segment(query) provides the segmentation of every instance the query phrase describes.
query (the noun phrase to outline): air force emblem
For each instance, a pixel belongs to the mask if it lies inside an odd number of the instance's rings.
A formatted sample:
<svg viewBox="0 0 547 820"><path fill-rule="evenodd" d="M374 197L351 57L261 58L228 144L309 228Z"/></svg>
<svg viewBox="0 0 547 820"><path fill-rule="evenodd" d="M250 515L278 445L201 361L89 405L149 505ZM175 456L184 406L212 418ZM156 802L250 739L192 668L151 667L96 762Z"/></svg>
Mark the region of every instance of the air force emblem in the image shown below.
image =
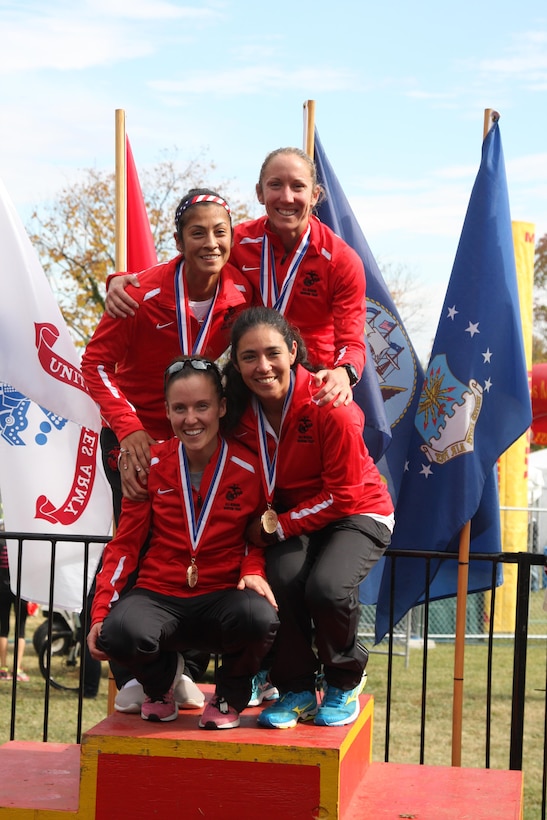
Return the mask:
<svg viewBox="0 0 547 820"><path fill-rule="evenodd" d="M428 368L421 394L415 424L425 443L420 447L430 462L442 464L460 455L473 452L475 428L481 411L483 396L483 387L472 377L467 385L459 381L450 370L445 353L434 357Z"/></svg>

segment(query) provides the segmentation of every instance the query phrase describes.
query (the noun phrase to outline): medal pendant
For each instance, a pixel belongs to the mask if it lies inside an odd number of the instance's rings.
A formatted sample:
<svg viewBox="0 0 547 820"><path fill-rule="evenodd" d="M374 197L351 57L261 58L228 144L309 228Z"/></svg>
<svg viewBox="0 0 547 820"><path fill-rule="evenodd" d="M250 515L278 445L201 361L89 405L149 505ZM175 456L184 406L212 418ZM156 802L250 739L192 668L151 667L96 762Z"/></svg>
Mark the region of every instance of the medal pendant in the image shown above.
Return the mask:
<svg viewBox="0 0 547 820"><path fill-rule="evenodd" d="M262 529L266 534L271 535L275 533L277 528L278 522L278 517L276 512L273 508L268 508L262 515L260 520Z"/></svg>
<svg viewBox="0 0 547 820"><path fill-rule="evenodd" d="M197 585L198 579L198 569L195 564L191 564L187 569L187 582L189 587L193 588Z"/></svg>

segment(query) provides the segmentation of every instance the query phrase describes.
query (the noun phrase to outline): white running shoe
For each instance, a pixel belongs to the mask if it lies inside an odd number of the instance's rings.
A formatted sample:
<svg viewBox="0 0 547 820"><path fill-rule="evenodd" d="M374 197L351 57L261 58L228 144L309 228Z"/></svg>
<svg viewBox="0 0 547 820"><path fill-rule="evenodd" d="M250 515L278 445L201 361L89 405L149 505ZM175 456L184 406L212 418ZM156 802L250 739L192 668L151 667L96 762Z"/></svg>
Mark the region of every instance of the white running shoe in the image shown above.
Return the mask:
<svg viewBox="0 0 547 820"><path fill-rule="evenodd" d="M179 681L176 683L174 692L176 701L178 702L181 709L197 709L202 708L205 702L205 697L199 688L187 674L183 673L180 677Z"/></svg>
<svg viewBox="0 0 547 820"><path fill-rule="evenodd" d="M115 711L126 713L136 713L140 714L142 704L145 698L143 686L134 678L124 684L118 692L115 699L114 705Z"/></svg>
<svg viewBox="0 0 547 820"><path fill-rule="evenodd" d="M143 687L134 677L124 685L117 693L114 705L115 710L124 713L139 714L145 698ZM198 709L203 707L205 700L203 693L186 672L186 666L175 687L174 696L181 709Z"/></svg>

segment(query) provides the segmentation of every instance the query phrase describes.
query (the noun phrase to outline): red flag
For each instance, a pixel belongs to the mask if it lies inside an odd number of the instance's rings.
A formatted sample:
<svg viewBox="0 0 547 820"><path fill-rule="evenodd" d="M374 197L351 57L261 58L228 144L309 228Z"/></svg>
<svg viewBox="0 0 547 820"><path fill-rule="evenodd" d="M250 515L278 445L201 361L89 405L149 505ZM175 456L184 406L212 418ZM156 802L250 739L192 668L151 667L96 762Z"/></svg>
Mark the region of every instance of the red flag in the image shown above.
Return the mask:
<svg viewBox="0 0 547 820"><path fill-rule="evenodd" d="M157 254L137 172L128 138L126 136L126 174L127 196L127 272L137 272L157 264Z"/></svg>

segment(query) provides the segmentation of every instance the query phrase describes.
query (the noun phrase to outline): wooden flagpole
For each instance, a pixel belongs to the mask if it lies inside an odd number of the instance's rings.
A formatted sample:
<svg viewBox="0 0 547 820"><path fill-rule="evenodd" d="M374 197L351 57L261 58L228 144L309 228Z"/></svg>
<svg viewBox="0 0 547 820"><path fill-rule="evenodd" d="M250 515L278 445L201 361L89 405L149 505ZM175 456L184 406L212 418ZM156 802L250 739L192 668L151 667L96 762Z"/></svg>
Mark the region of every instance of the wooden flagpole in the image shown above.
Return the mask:
<svg viewBox="0 0 547 820"><path fill-rule="evenodd" d="M313 160L314 154L314 141L315 119L315 100L307 100L304 104L304 150Z"/></svg>
<svg viewBox="0 0 547 820"><path fill-rule="evenodd" d="M116 108L115 115L115 265L116 271L125 271L127 267L127 196L126 173L126 139L125 110ZM109 677L107 703L107 714L111 715L115 711L114 703L117 692L117 687L111 670L109 668ZM113 521L113 534L115 534L116 527Z"/></svg>
<svg viewBox="0 0 547 820"><path fill-rule="evenodd" d="M126 171L126 140L125 111L121 109L116 109L115 114L115 263L116 271L125 271L127 266L127 218Z"/></svg>
<svg viewBox="0 0 547 820"><path fill-rule="evenodd" d="M463 700L464 666L464 660L468 579L471 522L468 521L461 530L459 542L458 571L456 607L455 644L453 695L452 746L452 766L459 767L461 762L462 722Z"/></svg>
<svg viewBox="0 0 547 820"><path fill-rule="evenodd" d="M452 739L452 766L461 767L462 722L463 704L464 662L469 564L471 522L469 521L462 528L459 541L458 574L456 608L453 702ZM484 116L483 141L494 123L499 119L499 114L492 109L485 109Z"/></svg>

